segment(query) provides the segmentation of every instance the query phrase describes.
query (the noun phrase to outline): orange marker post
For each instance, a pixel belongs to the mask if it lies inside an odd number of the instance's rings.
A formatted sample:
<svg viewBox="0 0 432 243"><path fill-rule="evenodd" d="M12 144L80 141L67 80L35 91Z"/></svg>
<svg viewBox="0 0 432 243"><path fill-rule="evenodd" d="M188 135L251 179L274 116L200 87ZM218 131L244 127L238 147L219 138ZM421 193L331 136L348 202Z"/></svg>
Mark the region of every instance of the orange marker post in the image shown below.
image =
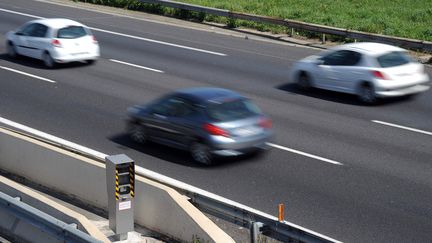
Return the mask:
<svg viewBox="0 0 432 243"><path fill-rule="evenodd" d="M279 213L278 218L279 222L283 222L284 220L284 204L282 203L278 205Z"/></svg>

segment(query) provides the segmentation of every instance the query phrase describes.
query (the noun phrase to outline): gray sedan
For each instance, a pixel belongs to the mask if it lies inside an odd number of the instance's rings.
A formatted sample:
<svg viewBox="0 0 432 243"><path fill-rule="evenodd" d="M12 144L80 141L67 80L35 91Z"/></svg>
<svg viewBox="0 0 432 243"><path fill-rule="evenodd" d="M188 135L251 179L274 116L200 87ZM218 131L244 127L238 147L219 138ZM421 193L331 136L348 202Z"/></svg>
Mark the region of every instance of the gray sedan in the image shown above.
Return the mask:
<svg viewBox="0 0 432 243"><path fill-rule="evenodd" d="M145 105L129 107L128 112L129 118L127 122L128 126L128 131L132 139L138 142L143 143L150 140L162 144L181 149L190 151L194 160L204 164L210 164L214 162L215 156L235 156L255 151L259 151L267 148L266 144L272 135L272 121L261 112L259 108L248 99L233 91L219 88L190 88L173 92Z"/></svg>

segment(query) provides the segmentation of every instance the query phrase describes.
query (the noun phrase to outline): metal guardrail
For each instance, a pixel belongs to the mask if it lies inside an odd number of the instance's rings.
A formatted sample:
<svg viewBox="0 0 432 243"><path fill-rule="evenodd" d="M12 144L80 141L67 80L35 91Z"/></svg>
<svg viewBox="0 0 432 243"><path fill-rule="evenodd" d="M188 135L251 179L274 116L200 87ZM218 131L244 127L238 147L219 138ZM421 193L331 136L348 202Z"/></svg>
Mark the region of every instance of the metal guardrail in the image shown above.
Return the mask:
<svg viewBox="0 0 432 243"><path fill-rule="evenodd" d="M8 213L12 214L16 217L45 232L60 241L67 242L79 242L98 243L102 242L81 231L76 229L76 225L72 224L68 224L61 221L47 214L24 203L19 200L8 195L0 191L0 208L8 211Z"/></svg>
<svg viewBox="0 0 432 243"><path fill-rule="evenodd" d="M255 22L286 26L290 28L299 29L317 33L334 35L365 41L369 41L380 42L400 46L409 49L413 49L428 52L432 52L432 42L420 40L376 34L340 28L331 27L323 25L306 23L306 22L262 16L235 12L227 10L205 7L197 5L183 3L167 0L136 0L144 3L157 4L172 8L180 9L205 13L228 18L246 20Z"/></svg>
<svg viewBox="0 0 432 243"><path fill-rule="evenodd" d="M216 217L223 219L240 226L249 228L251 232L251 237L256 233L256 229L265 236L285 242L341 242L287 221L280 222L277 217L265 213L220 196L182 182L144 168L136 166L136 173L141 176L148 178L175 189L190 198L190 200L196 207L205 212Z"/></svg>
<svg viewBox="0 0 432 243"><path fill-rule="evenodd" d="M287 221L278 222L278 218L228 199L158 173L141 167L136 165L135 170L137 175L144 177L168 186L189 197L191 202L199 209L213 216L223 219L240 226L249 228L251 233L251 238L257 235L258 231L267 236L285 242L330 242L339 243L340 241L331 238ZM21 134L43 141L50 143L50 144L99 161L104 162L107 155L60 138L42 132L12 121L0 117L0 122L15 129L19 129Z"/></svg>

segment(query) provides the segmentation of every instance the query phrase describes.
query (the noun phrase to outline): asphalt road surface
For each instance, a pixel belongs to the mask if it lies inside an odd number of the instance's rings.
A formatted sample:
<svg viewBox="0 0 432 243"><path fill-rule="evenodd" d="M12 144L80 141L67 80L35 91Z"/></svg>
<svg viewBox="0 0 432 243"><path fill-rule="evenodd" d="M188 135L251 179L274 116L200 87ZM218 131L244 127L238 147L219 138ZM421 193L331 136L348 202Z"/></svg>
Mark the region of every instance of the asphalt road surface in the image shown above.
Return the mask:
<svg viewBox="0 0 432 243"><path fill-rule="evenodd" d="M279 203L286 203L286 220L344 242L432 242L432 90L414 98L391 99L374 106L362 106L353 96L324 91L299 92L288 78L289 68L298 59L317 52L313 49L244 38L152 21L135 19L45 3L41 1L15 0L0 0L0 34L5 33L36 17L62 17L75 19L92 27L101 47L102 56L95 65L71 64L52 70L45 69L41 62L25 58L11 60L5 54L4 35L0 36L0 116L108 154L124 153L136 160L139 165L274 215ZM131 142L124 133L126 108L132 105L146 102L174 89L196 86L216 86L235 90L252 99L272 118L276 135L273 141L274 148L263 156L224 160L218 165L206 167L195 164L187 153L156 145L140 146ZM432 70L429 66L426 71L431 75Z"/></svg>

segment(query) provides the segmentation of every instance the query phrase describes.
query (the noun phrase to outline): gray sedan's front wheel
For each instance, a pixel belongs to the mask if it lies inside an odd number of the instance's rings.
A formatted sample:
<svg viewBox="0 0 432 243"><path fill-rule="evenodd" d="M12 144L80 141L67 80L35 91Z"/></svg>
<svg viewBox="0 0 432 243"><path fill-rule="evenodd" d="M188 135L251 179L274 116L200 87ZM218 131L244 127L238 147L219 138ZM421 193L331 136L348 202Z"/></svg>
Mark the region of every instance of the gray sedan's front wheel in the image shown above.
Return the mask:
<svg viewBox="0 0 432 243"><path fill-rule="evenodd" d="M147 142L148 140L148 135L146 130L144 127L137 123L132 123L128 124L128 131L131 139L136 142L142 144Z"/></svg>
<svg viewBox="0 0 432 243"><path fill-rule="evenodd" d="M198 142L194 142L191 146L191 147L190 151L193 159L201 164L210 165L213 163L213 159L209 148L208 146L202 143Z"/></svg>

